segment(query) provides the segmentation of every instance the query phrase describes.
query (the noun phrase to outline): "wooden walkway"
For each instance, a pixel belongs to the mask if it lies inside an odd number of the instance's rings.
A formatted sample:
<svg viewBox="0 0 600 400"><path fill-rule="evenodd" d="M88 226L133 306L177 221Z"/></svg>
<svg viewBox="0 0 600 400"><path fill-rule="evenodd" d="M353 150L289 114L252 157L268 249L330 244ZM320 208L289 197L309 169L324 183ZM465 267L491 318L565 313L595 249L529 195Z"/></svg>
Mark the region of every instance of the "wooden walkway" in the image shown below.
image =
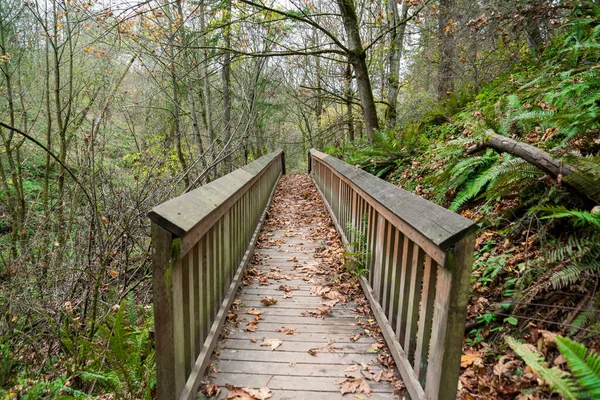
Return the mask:
<svg viewBox="0 0 600 400"><path fill-rule="evenodd" d="M382 340L378 334L370 334L374 323L370 314L356 312L357 304L368 310L363 294L343 295L336 288L344 287L332 284L331 279L337 271L331 260L343 251L327 212L308 176L282 176L251 264L246 269L246 276L237 296L203 382L213 382L221 388L220 398L227 398L227 387L260 389L266 385L265 398L272 392L272 399L388 399L406 397L401 394L392 394L400 385L395 368L388 369L378 359L388 357ZM260 300L266 297L276 299L276 304L267 306ZM342 396L342 388L356 391Z"/></svg>

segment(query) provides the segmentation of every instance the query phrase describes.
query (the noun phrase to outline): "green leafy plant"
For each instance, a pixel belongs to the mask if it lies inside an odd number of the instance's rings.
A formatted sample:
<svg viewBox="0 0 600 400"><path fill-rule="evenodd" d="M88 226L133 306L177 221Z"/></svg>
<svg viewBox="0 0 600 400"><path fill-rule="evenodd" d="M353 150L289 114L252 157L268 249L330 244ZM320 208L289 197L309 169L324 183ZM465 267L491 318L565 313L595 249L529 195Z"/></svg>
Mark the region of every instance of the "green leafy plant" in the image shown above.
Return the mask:
<svg viewBox="0 0 600 400"><path fill-rule="evenodd" d="M532 369L556 391L566 399L591 399L600 397L600 354L589 350L582 344L565 337L556 337L557 348L563 356L571 372L563 371L557 367L549 368L542 354L534 347L517 342L514 338L508 336L504 338L507 343L524 361Z"/></svg>

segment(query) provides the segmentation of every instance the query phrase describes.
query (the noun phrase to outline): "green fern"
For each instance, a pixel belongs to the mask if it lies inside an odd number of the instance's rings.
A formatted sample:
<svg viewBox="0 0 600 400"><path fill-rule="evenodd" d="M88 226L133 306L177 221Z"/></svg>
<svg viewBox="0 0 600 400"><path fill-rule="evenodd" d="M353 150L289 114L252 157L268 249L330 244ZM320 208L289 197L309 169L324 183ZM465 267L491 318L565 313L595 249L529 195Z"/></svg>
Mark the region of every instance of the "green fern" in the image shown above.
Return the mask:
<svg viewBox="0 0 600 400"><path fill-rule="evenodd" d="M544 207L538 207L535 209L542 211L549 212L549 215L542 217L542 219L547 219L568 218L572 220L574 226L579 227L595 227L600 229L600 213L593 213L585 211L575 210L570 210L563 206L546 206Z"/></svg>
<svg viewBox="0 0 600 400"><path fill-rule="evenodd" d="M580 397L600 398L600 354L588 350L583 344L575 342L566 337L557 337L556 341L558 349L564 357L577 382L581 388Z"/></svg>
<svg viewBox="0 0 600 400"><path fill-rule="evenodd" d="M578 400L578 389L576 384L567 372L561 370L556 367L552 368L548 368L545 362L543 355L537 351L517 342L514 338L506 335L505 341L525 362L529 367L533 370L556 391L565 398L571 400Z"/></svg>

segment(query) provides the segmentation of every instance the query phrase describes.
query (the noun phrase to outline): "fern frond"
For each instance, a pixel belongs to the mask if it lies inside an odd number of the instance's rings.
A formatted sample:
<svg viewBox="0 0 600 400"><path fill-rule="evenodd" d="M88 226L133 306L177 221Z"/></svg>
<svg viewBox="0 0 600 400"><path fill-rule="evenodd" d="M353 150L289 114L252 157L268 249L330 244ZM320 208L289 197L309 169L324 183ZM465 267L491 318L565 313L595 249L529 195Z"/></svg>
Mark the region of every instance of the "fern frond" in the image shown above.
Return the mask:
<svg viewBox="0 0 600 400"><path fill-rule="evenodd" d="M547 367L543 356L538 352L528 348L524 345L519 343L512 337L506 335L505 341L525 362L533 370L556 391L565 398L571 400L576 400L578 392L575 383L567 372L561 370L555 367L551 369Z"/></svg>
<svg viewBox="0 0 600 400"><path fill-rule="evenodd" d="M582 344L565 337L557 337L556 341L558 349L564 357L575 378L585 393L584 395L593 398L600 398L600 354L590 351Z"/></svg>

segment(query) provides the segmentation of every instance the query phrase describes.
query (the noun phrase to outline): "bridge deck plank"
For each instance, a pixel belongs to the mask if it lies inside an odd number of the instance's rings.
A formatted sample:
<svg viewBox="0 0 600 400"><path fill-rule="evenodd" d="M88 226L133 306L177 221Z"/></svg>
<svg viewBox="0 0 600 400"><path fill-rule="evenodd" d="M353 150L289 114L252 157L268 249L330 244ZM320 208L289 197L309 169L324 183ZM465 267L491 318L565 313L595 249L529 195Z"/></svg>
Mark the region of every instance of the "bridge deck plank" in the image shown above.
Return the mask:
<svg viewBox="0 0 600 400"><path fill-rule="evenodd" d="M332 314L323 319L301 314L322 305L323 299L310 293L316 286L328 284L328 276L315 274L305 281L308 269L319 269L322 265L321 260L315 257L314 249L329 246L313 238L311 230L319 227L318 219L300 218L297 214L299 208L308 204L296 201L287 201L286 212L271 217L286 220L285 229L267 231L268 227L262 229L266 239L255 249L255 262L248 267L257 268L262 274L275 273L269 285L262 285L256 280L247 286L242 286L238 292L236 308L231 311L237 313L237 324L228 323L213 355L213 364L204 380L214 382L223 389L219 398L227 398L226 386L259 388L266 385L275 394L270 399L342 399L340 383L348 377L362 378L361 371L366 365L374 374L382 370L372 346L377 341L363 334L355 343L350 338L365 331L358 323L368 318L355 310L356 304L351 301L346 304L338 303L332 309ZM393 399L390 382L367 380L372 392L370 399ZM254 333L245 331L246 323L255 317L244 312L249 308L257 308L264 311ZM266 339L278 339L283 343L275 350L260 344ZM268 307L259 301L264 296L274 296L278 303ZM285 292L278 289L282 285L298 288L289 292L292 298L282 298ZM290 335L277 331L280 327L295 328L294 334ZM309 353L310 349L318 349L314 356ZM358 398L367 398L364 394L355 393ZM283 194L281 202L291 195Z"/></svg>

